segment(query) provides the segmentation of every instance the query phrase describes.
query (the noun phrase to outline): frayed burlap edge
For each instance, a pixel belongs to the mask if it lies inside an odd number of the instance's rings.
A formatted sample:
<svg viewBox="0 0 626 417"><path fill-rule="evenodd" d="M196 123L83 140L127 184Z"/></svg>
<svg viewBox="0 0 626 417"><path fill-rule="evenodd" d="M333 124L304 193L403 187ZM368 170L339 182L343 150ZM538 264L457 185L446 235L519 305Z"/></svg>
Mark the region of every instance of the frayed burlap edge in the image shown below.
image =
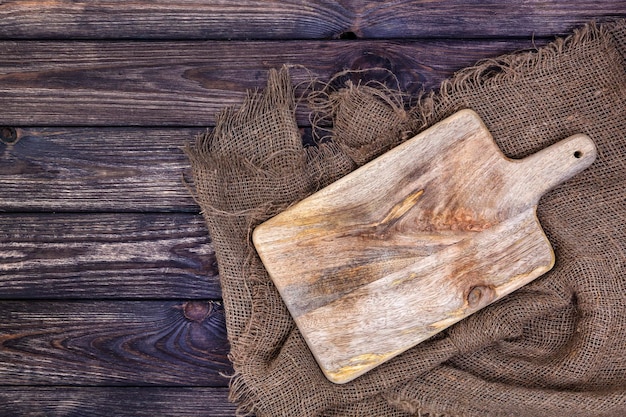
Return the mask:
<svg viewBox="0 0 626 417"><path fill-rule="evenodd" d="M575 30L570 36L559 38L548 44L530 51L526 50L506 54L493 58L482 59L474 65L458 71L450 78L443 81L438 90L427 93L418 98L418 103L411 111L413 117L420 119L425 127L433 124L449 116L450 112L455 110L449 110L451 97L480 86L489 87L503 82L514 81L529 74L539 71L548 66L557 59L559 55L568 53L568 51L582 46L591 41L597 41L610 42L612 28L619 24L619 22L608 22L600 24L596 21L591 21L584 26Z"/></svg>

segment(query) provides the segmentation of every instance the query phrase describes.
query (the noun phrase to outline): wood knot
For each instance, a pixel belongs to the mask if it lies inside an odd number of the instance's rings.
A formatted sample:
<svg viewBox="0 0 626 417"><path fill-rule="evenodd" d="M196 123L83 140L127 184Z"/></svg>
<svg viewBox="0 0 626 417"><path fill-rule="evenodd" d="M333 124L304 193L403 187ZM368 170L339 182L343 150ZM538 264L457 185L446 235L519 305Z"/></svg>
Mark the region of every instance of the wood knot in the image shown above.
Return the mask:
<svg viewBox="0 0 626 417"><path fill-rule="evenodd" d="M183 305L183 313L186 319L196 322L201 322L209 316L212 310L211 306L209 302L192 301L190 302L185 302Z"/></svg>
<svg viewBox="0 0 626 417"><path fill-rule="evenodd" d="M14 144L17 142L18 138L17 132L15 128L8 126L1 126L0 129L0 141L4 142L6 144Z"/></svg>
<svg viewBox="0 0 626 417"><path fill-rule="evenodd" d="M488 286L479 285L471 288L468 293L466 299L469 307L474 308L484 306L491 302L495 296L495 292L492 287Z"/></svg>
<svg viewBox="0 0 626 417"><path fill-rule="evenodd" d="M354 40L358 39L358 35L355 32L351 31L345 31L338 35L339 39L346 40Z"/></svg>

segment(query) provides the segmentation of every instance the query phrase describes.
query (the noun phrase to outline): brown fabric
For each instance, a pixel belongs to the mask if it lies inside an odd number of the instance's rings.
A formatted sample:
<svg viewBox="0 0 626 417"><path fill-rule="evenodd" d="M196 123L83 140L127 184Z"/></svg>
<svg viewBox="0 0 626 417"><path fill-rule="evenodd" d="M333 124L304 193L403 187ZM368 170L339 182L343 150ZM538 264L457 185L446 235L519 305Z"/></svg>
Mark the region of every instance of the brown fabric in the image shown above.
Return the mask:
<svg viewBox="0 0 626 417"><path fill-rule="evenodd" d="M188 149L198 198L210 230L220 269L234 372L230 397L240 404L239 412L267 416L617 416L626 414L626 20L599 25L591 24L569 37L533 52L514 54L481 62L444 83L439 93L423 97L418 104L406 112L398 94L372 84L345 83L342 88L327 88L314 94L310 105L321 113L317 120L333 121L330 140L304 150L294 116L295 102L287 70L271 71L265 93L252 93L240 109L222 112L216 128ZM546 195L540 202L538 216L555 250L557 261L553 270L530 284L348 384L335 386L324 378L250 244L250 230L259 223L421 130L462 108L471 108L481 115L503 152L510 157L523 157L575 133L586 133L595 141L600 155L589 169Z"/></svg>

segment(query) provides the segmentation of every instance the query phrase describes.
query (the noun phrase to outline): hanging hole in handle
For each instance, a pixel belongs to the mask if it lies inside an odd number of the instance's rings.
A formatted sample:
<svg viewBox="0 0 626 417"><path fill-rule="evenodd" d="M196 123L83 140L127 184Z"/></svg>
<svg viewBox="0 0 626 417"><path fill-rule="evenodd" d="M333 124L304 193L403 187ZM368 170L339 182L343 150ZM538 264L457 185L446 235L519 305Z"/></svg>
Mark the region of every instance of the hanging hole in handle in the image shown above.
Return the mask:
<svg viewBox="0 0 626 417"><path fill-rule="evenodd" d="M584 154L580 151L575 151L573 155L575 158L580 159L583 155Z"/></svg>

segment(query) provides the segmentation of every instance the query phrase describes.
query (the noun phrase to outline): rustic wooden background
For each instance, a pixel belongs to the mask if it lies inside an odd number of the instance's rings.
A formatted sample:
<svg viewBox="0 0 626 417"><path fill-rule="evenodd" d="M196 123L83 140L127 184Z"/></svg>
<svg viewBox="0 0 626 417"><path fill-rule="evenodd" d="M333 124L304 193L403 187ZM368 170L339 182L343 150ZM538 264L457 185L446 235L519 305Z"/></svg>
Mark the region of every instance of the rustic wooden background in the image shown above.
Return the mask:
<svg viewBox="0 0 626 417"><path fill-rule="evenodd" d="M247 88L263 87L267 70L285 63L307 65L312 75L323 79L340 70L350 68L386 67L396 73L402 87L411 92L435 88L442 79L482 58L542 45L593 18L626 17L626 1L573 0L506 2L447 0L378 2L353 0L333 1L204 0L144 1L0 0L0 389L0 416L233 416L235 407L227 401L228 348L217 266L209 237L198 208L180 179L189 166L180 147L213 123L216 110L240 102ZM304 81L309 76L304 70L295 70L295 81ZM307 116L299 111L298 119L306 132Z"/></svg>

